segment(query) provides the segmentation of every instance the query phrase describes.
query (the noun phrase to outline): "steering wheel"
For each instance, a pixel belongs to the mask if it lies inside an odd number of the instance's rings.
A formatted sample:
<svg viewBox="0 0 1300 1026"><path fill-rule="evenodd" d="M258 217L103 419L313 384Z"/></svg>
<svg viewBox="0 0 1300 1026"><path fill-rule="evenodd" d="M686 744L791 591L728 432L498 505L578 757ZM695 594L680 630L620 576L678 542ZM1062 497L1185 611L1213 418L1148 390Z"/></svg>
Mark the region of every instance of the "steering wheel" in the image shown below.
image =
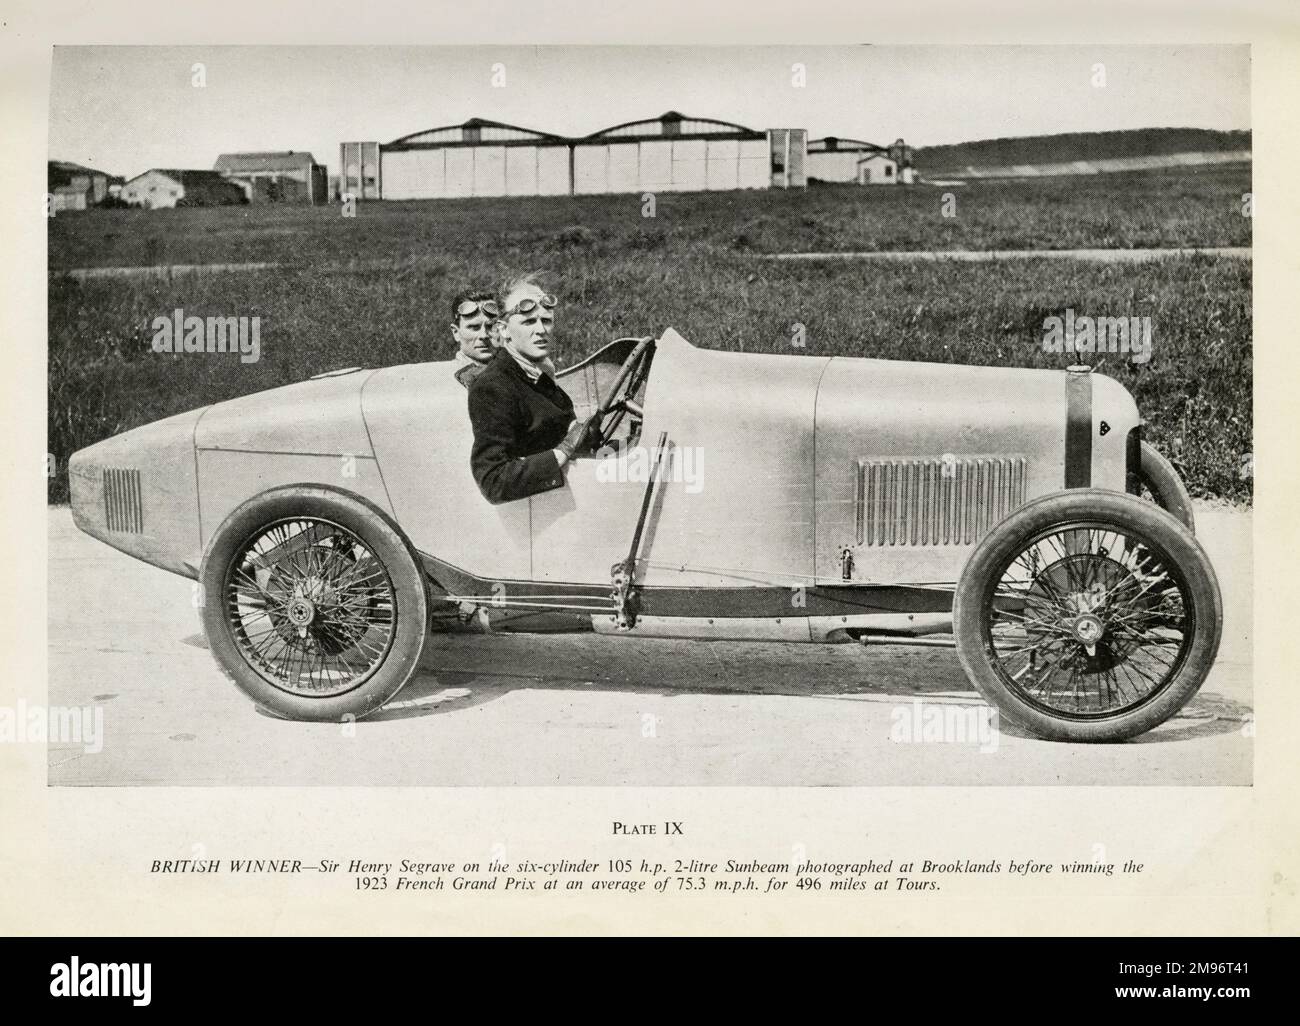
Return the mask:
<svg viewBox="0 0 1300 1026"><path fill-rule="evenodd" d="M592 415L592 427L587 441L593 451L600 449L608 444L620 420L620 415L625 412L639 416L643 413L633 398L641 376L652 353L653 337L636 339L637 344L621 366L607 395Z"/></svg>

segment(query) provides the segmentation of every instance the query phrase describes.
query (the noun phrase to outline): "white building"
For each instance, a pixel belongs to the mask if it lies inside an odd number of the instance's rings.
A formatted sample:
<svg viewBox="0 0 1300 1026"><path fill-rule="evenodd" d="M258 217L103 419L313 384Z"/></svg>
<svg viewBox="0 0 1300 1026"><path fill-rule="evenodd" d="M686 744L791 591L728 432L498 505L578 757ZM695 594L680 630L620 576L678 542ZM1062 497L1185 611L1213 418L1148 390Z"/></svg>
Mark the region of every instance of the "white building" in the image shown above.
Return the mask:
<svg viewBox="0 0 1300 1026"><path fill-rule="evenodd" d="M341 144L340 192L364 198L403 199L688 191L805 186L806 132L801 129L773 129L763 132L715 119L691 118L671 110L657 118L624 123L581 137L566 137L477 118L408 135L387 144L348 142Z"/></svg>
<svg viewBox="0 0 1300 1026"><path fill-rule="evenodd" d="M317 164L310 152L276 151L269 152L234 153L220 154L213 169L246 188L250 203L298 203L311 205L327 202L328 177L325 166Z"/></svg>
<svg viewBox="0 0 1300 1026"><path fill-rule="evenodd" d="M882 151L882 147L860 140L829 136L811 141L807 144L807 179L835 183L856 183L858 179L858 161L864 157Z"/></svg>
<svg viewBox="0 0 1300 1026"><path fill-rule="evenodd" d="M689 118L671 110L660 117L617 125L594 133L577 142L574 151L574 193L657 192L723 190L770 187L780 161L780 175L784 175L786 149L790 140L777 132L764 134L732 123L711 119ZM795 141L800 161L803 154Z"/></svg>
<svg viewBox="0 0 1300 1026"><path fill-rule="evenodd" d="M332 199L341 200L345 195L356 199L379 199L382 192L382 184L380 180L380 157L378 142L350 143L340 143L340 171L336 188L331 191Z"/></svg>
<svg viewBox="0 0 1300 1026"><path fill-rule="evenodd" d="M897 163L885 153L877 152L858 159L857 164L857 182L862 185L897 184L899 180Z"/></svg>
<svg viewBox="0 0 1300 1026"><path fill-rule="evenodd" d="M55 187L50 194L52 198L52 210L56 213L71 210L86 210L89 191L88 187L75 184L70 184Z"/></svg>
<svg viewBox="0 0 1300 1026"><path fill-rule="evenodd" d="M51 197L52 207L55 212L67 210L84 210L102 203L111 194L114 178L100 171L70 162L62 161L47 161L48 191Z"/></svg>
<svg viewBox="0 0 1300 1026"><path fill-rule="evenodd" d="M216 206L235 205L247 202L248 196L247 188L227 179L217 171L180 169L152 169L129 180L121 187L120 198L128 204L153 209L174 207L183 201L188 205Z"/></svg>
<svg viewBox="0 0 1300 1026"><path fill-rule="evenodd" d="M441 127L415 133L378 147L379 163L376 185L381 199L411 199L522 195L563 195L569 193L570 147L562 137L475 118L458 125Z"/></svg>

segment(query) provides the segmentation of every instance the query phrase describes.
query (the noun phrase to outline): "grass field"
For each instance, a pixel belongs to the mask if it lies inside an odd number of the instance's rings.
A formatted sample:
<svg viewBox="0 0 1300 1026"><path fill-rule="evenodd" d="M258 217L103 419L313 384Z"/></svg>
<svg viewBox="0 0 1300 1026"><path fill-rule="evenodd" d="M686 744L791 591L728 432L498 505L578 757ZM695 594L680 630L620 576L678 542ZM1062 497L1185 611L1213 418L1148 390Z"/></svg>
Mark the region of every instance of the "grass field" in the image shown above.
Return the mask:
<svg viewBox="0 0 1300 1026"><path fill-rule="evenodd" d="M545 261L556 250L579 250L593 258L651 253L800 252L952 249L1049 249L1251 245L1251 221L1242 215L1242 194L1250 190L1249 173L1208 169L1199 174L1126 174L1012 183L977 183L955 188L820 186L801 191L762 190L656 195L654 218L644 217L640 195L361 203L356 218L342 218L338 206L311 208L274 207L162 210L96 210L59 215L49 223L49 270L81 267L263 262L309 267L393 259L400 263L438 263L458 253L467 258ZM954 216L943 216L944 196L955 200Z"/></svg>
<svg viewBox="0 0 1300 1026"><path fill-rule="evenodd" d="M672 325L699 346L733 350L848 355L961 363L1061 367L1073 358L1042 353L1043 319L1070 309L1095 316L1149 316L1153 326L1153 357L1142 366L1111 355L1101 369L1132 389L1149 424L1147 436L1178 463L1194 494L1249 501L1251 482L1240 470L1251 445L1251 282L1249 262L1196 258L1130 265L1053 261L1000 264L775 262L759 258L762 252L877 249L1250 245L1249 222L1238 209L1248 178L1221 175L1128 179L1109 192L1094 181L974 186L958 191L958 218L939 217L939 193L924 189L816 189L800 192L659 195L654 219L643 218L640 196L367 204L347 219L335 208L85 212L50 221L49 445L59 471L49 484L50 501L67 501L65 465L70 453L100 438L196 406L283 384L335 367L451 358L446 309L452 294L466 283L494 283L509 272L538 269L562 301L558 322L562 366L619 335L657 333ZM180 306L187 315L260 316L262 358L253 365L223 354L169 356L151 352L152 319ZM288 265L273 271L77 281L59 272L69 267L270 261ZM807 348L790 347L791 326L806 325Z"/></svg>

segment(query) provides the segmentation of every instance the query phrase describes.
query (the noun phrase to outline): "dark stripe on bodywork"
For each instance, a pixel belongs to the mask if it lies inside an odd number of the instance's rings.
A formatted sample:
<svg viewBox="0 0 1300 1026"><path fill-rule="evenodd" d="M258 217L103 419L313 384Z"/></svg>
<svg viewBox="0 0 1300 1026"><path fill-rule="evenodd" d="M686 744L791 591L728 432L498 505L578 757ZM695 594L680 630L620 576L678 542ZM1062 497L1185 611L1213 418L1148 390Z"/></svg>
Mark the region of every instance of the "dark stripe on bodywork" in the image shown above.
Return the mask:
<svg viewBox="0 0 1300 1026"><path fill-rule="evenodd" d="M1092 440L1092 386L1091 373L1087 371L1068 371L1065 382L1066 405L1065 462L1064 488L1085 488L1091 486Z"/></svg>
<svg viewBox="0 0 1300 1026"><path fill-rule="evenodd" d="M950 612L954 594L945 589L884 585L809 586L800 594L801 606L792 601L796 589L784 587L701 588L641 587L640 613L648 615L707 618L821 616L896 613ZM423 552L419 553L427 573L453 596L472 596L485 605L499 604L502 608L525 602L562 608L583 607L593 612L613 612L609 585L484 579Z"/></svg>

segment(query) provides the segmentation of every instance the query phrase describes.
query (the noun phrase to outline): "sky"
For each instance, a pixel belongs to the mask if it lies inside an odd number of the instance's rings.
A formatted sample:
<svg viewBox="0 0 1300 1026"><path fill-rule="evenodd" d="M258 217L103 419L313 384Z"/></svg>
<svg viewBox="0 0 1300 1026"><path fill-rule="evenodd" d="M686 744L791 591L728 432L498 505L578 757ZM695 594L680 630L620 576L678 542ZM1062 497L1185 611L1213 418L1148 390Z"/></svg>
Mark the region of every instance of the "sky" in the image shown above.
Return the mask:
<svg viewBox="0 0 1300 1026"><path fill-rule="evenodd" d="M1071 45L1067 46L502 47L211 47L55 47L52 67L48 155L130 178L152 167L211 168L220 152L306 149L336 174L340 141L387 141L476 117L564 135L584 135L617 123L655 117L666 111L739 123L750 128L803 127L812 139L833 135L885 145L900 137L917 147L998 137L1155 127L1250 128L1249 46L1178 45L1162 46Z"/></svg>

